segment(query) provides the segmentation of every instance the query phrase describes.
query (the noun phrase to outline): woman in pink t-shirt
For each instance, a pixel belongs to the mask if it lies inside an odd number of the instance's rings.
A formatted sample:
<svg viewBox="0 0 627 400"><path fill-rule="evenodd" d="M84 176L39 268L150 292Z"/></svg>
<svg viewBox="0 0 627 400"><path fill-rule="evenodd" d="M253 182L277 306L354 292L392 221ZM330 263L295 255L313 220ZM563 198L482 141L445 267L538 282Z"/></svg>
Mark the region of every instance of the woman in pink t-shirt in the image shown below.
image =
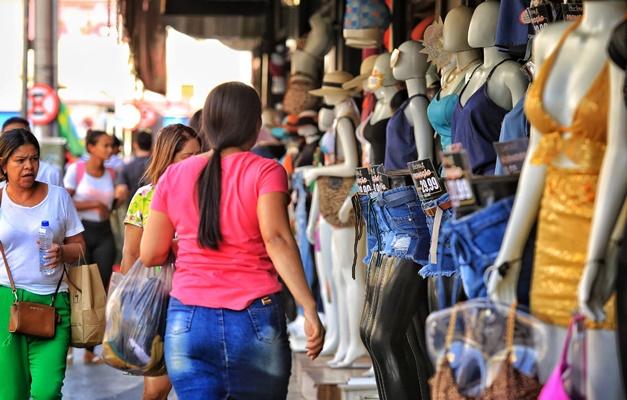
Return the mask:
<svg viewBox="0 0 627 400"><path fill-rule="evenodd" d="M279 274L304 311L308 356L313 359L320 353L324 340L324 329L318 317L315 301L308 287L297 247L289 225L287 207L289 201L286 172L278 162L260 157L250 152L256 141L261 124L261 102L254 89L242 83L230 82L215 87L208 96L202 112L203 128L212 150L170 166L158 182L152 199L150 216L141 241L141 259L147 266L160 265L165 261L172 245L172 238L176 232L178 249L165 338L166 366L179 399L286 399L291 366L291 354L288 341Z"/></svg>

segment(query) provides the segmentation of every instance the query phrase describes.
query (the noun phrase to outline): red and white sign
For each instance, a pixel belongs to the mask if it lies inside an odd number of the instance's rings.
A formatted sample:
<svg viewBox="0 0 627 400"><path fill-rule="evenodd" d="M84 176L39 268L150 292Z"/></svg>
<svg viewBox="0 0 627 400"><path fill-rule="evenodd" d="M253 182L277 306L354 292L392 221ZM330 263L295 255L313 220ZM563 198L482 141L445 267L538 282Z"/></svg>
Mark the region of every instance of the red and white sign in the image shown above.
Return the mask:
<svg viewBox="0 0 627 400"><path fill-rule="evenodd" d="M140 111L141 115L141 120L138 126L145 128L150 128L156 123L158 114L156 110L149 105L144 103L136 105Z"/></svg>
<svg viewBox="0 0 627 400"><path fill-rule="evenodd" d="M53 88L44 84L36 83L28 92L28 100L27 117L36 125L44 125L53 121L57 116L59 109L59 100L57 95Z"/></svg>

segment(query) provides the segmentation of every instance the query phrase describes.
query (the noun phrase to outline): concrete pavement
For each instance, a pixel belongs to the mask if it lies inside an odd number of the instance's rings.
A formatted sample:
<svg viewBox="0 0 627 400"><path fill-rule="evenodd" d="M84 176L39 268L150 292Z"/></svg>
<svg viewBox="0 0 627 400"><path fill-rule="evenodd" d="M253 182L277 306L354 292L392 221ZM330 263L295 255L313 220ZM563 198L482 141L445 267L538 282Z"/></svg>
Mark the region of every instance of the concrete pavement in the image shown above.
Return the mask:
<svg viewBox="0 0 627 400"><path fill-rule="evenodd" d="M84 350L80 349L73 349L73 361L67 368L64 384L62 391L64 400L137 400L141 399L143 391L143 377L123 375L123 372L113 368L105 364L87 365L83 364L83 356ZM167 399L172 400L178 399L173 391ZM100 354L100 346L96 348L96 353Z"/></svg>

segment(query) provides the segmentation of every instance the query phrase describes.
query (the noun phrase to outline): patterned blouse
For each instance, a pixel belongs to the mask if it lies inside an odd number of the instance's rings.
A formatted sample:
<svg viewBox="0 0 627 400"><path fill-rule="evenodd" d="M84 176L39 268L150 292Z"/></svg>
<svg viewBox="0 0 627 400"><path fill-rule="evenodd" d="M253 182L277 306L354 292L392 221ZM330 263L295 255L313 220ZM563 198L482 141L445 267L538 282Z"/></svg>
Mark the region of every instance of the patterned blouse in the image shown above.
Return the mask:
<svg viewBox="0 0 627 400"><path fill-rule="evenodd" d="M150 205L154 191L154 186L149 184L138 189L131 201L125 218L123 223L134 225L143 229L146 223L150 209Z"/></svg>

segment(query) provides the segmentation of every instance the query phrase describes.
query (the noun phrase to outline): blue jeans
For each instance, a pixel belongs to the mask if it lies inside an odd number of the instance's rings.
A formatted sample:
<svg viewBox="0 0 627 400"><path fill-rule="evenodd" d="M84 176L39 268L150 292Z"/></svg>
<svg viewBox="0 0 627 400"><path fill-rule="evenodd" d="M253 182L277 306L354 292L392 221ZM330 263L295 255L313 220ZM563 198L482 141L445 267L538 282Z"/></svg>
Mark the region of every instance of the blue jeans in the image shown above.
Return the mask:
<svg viewBox="0 0 627 400"><path fill-rule="evenodd" d="M382 254L412 260L420 265L426 265L428 261L430 242L430 237L424 213L414 186L407 186L393 189L379 194L378 202L381 207L381 216L391 231L385 233L385 243Z"/></svg>
<svg viewBox="0 0 627 400"><path fill-rule="evenodd" d="M446 229L451 231L451 243L454 259L460 271L464 290L469 299L487 296L487 289L484 279L486 269L493 264L499 252L511 212L514 199L514 195L498 201L490 206L466 216L458 220L451 220ZM530 283L533 261L533 250L535 239L535 227L527 240L522 257L522 265L518 281L517 292L518 300L520 304L528 305Z"/></svg>
<svg viewBox="0 0 627 400"><path fill-rule="evenodd" d="M367 255L363 260L364 264L369 265L373 252L382 250L383 247L381 242L381 238L379 234L379 223L378 225L375 209L376 198L370 195L359 195L360 204L362 217L365 224L365 231L367 238Z"/></svg>
<svg viewBox="0 0 627 400"><path fill-rule="evenodd" d="M247 399L286 399L291 368L291 352L288 341L283 303L280 294L264 296L267 304L263 306L262 299L258 299L242 311L186 305L171 297L168 313L165 341L165 356L169 377L180 400Z"/></svg>
<svg viewBox="0 0 627 400"><path fill-rule="evenodd" d="M445 232L444 226L453 218L453 209L449 208L442 211L440 230L438 234L437 253L437 264L429 263L420 270L420 275L424 277L439 276L452 276L456 271L456 269L451 250L450 239L450 232ZM450 200L450 196L448 193L435 200L427 201L422 203L423 210L432 208ZM430 236L433 237L434 217L426 215L426 221L429 231Z"/></svg>

